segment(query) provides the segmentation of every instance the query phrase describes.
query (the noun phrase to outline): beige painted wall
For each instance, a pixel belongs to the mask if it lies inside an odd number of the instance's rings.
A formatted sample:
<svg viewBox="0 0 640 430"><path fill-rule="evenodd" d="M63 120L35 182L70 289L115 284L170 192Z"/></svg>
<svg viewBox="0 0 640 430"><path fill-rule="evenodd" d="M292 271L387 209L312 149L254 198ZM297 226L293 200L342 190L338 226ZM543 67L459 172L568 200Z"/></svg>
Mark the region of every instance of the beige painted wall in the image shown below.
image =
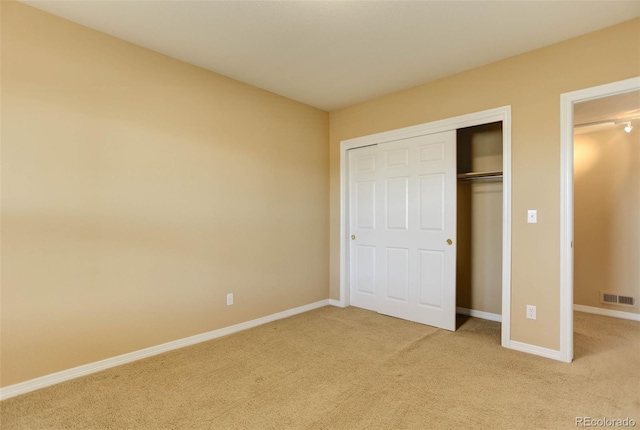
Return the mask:
<svg viewBox="0 0 640 430"><path fill-rule="evenodd" d="M503 189L501 181L459 181L457 185L457 217L456 298L458 307L501 315L502 291L502 227ZM503 153L502 130L500 122L481 126L462 129L457 132L457 151L458 173L497 171L502 170Z"/></svg>
<svg viewBox="0 0 640 430"><path fill-rule="evenodd" d="M2 287L1 386L5 386L91 362L235 324L328 298L328 114L88 29L21 4L2 2ZM235 292L235 304L227 308L224 296Z"/></svg>
<svg viewBox="0 0 640 430"><path fill-rule="evenodd" d="M623 131L621 126L605 131L575 135L574 142L574 303L582 305L634 313L640 313L637 303L640 297L640 121L636 121L634 130L628 134ZM636 307L631 307L599 303L599 290L607 291L636 298Z"/></svg>
<svg viewBox="0 0 640 430"><path fill-rule="evenodd" d="M513 171L512 214L512 272L511 339L555 350L559 350L560 241L560 94L640 75L640 18L619 25L420 86L333 112L330 116L330 154L331 288L331 298L339 299L339 179L340 141L352 138L508 105L512 105L512 167ZM538 225L526 224L526 209L538 209ZM525 319L526 304L537 305L537 320Z"/></svg>

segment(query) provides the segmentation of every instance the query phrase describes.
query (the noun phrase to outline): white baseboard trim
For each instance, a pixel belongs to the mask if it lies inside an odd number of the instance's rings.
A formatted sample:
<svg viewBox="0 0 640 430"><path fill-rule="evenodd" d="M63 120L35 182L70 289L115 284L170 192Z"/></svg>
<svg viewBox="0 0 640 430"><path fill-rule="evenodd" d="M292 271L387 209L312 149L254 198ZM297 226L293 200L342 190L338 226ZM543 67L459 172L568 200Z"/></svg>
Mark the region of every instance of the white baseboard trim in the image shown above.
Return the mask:
<svg viewBox="0 0 640 430"><path fill-rule="evenodd" d="M231 326L201 334L192 336L132 352L47 375L23 382L5 387L0 389L0 400L3 400L76 378L94 373L117 366L191 345L207 341L258 326L281 319L329 305L331 301L327 299L316 302Z"/></svg>
<svg viewBox="0 0 640 430"><path fill-rule="evenodd" d="M329 299L329 305L338 307L343 308L345 308L346 307L343 301L331 299Z"/></svg>
<svg viewBox="0 0 640 430"><path fill-rule="evenodd" d="M531 354L540 356L560 361L564 361L561 358L561 352L557 350L554 350L541 347L520 342L511 340L508 347L510 349Z"/></svg>
<svg viewBox="0 0 640 430"><path fill-rule="evenodd" d="M487 312L464 308L460 307L456 307L456 311L458 314L465 315L498 322L502 322L502 317L500 314L496 314Z"/></svg>
<svg viewBox="0 0 640 430"><path fill-rule="evenodd" d="M573 310L588 313L601 315L624 319L636 321L640 321L640 314L631 313L622 311L605 309L582 305L573 304Z"/></svg>

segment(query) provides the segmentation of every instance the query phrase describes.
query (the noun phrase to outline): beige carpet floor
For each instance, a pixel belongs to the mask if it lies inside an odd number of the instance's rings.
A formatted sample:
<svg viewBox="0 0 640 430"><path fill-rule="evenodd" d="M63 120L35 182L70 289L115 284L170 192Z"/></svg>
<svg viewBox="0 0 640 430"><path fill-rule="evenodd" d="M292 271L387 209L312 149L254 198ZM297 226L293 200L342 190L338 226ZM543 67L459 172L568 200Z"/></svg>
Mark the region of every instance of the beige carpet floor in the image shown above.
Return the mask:
<svg viewBox="0 0 640 430"><path fill-rule="evenodd" d="M215 340L149 358L0 402L1 429L420 429L575 429L575 417L610 418L632 418L640 428L640 323L575 312L575 362L568 364L501 348L499 323L472 318L460 318L458 332L448 332L354 308L326 307Z"/></svg>

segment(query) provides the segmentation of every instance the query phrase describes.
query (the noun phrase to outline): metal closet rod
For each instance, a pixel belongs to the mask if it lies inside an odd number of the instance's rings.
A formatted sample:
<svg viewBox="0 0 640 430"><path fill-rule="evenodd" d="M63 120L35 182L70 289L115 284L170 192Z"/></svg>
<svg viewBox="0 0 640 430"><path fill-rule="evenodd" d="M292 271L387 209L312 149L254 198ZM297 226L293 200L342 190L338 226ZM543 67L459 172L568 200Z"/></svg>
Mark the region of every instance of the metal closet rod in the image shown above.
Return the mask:
<svg viewBox="0 0 640 430"><path fill-rule="evenodd" d="M457 176L458 180L465 181L481 180L494 179L500 179L504 176L502 171L489 171L487 172L478 172L458 174Z"/></svg>

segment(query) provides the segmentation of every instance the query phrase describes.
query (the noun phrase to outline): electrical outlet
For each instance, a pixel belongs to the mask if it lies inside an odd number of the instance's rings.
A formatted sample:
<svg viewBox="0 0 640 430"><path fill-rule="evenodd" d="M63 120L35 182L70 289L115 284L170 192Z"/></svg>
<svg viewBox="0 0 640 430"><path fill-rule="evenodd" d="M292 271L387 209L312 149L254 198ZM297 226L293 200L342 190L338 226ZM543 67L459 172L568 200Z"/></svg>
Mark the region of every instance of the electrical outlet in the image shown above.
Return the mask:
<svg viewBox="0 0 640 430"><path fill-rule="evenodd" d="M233 305L234 301L234 297L233 293L228 293L226 297L226 302L227 306Z"/></svg>
<svg viewBox="0 0 640 430"><path fill-rule="evenodd" d="M527 305L526 308L526 316L529 320L530 319L536 320L536 306L531 305Z"/></svg>

